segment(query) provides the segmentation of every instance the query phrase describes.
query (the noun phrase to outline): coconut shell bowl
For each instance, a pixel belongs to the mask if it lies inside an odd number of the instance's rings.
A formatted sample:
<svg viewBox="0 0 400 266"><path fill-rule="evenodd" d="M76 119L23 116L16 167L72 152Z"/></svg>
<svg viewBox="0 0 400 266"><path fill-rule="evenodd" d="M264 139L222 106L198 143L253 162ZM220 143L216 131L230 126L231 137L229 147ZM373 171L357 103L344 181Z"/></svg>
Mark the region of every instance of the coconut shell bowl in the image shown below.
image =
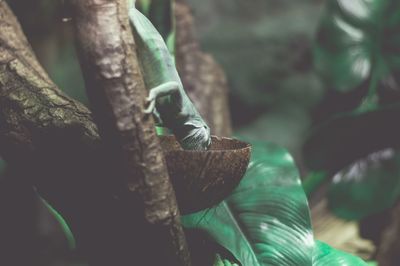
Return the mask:
<svg viewBox="0 0 400 266"><path fill-rule="evenodd" d="M213 136L210 148L206 151L201 151L183 150L176 140L174 136L160 136L160 140L164 153L170 178L174 187L178 203L181 213L186 214L209 208L219 203L231 193L243 177L246 171L249 162L251 151L251 145L245 142L229 138Z"/></svg>

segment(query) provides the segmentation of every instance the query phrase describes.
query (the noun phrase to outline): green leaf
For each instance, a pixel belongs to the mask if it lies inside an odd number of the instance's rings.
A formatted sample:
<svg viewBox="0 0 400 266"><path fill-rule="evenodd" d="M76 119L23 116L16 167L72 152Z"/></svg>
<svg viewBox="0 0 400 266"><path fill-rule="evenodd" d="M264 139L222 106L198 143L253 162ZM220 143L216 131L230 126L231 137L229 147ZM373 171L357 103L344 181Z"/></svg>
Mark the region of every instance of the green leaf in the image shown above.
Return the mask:
<svg viewBox="0 0 400 266"><path fill-rule="evenodd" d="M283 149L269 143L253 143L252 159L245 176L240 184L226 200L214 208L183 217L183 223L186 228L200 229L206 232L220 245L233 254L236 259L246 266L271 265L313 265L313 261L315 245L311 228L310 215L307 200L303 191L297 169L291 156Z"/></svg>
<svg viewBox="0 0 400 266"><path fill-rule="evenodd" d="M59 212L56 211L46 200L39 196L42 202L55 219L59 224L66 238L68 245L69 249L72 250L76 249L76 241L74 236L68 224Z"/></svg>
<svg viewBox="0 0 400 266"><path fill-rule="evenodd" d="M315 65L326 81L336 90L342 92L346 92L356 89L363 82L378 72L379 80L392 69L396 69L399 67L400 57L398 46L400 39L397 34L400 32L400 5L398 1L386 0L354 0L350 1L342 0L330 0L327 4L327 8L325 14L322 18L317 36L317 39L314 52L315 60Z"/></svg>
<svg viewBox="0 0 400 266"><path fill-rule="evenodd" d="M243 265L310 265L312 260L313 240L311 229L311 224L306 197L301 188L298 172L291 157L285 150L274 145L257 143L253 145L252 158L247 172L243 180L230 197L213 209L192 215L183 217L184 225L189 228L199 228L208 232L214 240L231 252Z"/></svg>
<svg viewBox="0 0 400 266"><path fill-rule="evenodd" d="M328 245L319 241L316 241L313 257L313 266L367 266L367 264L361 259L357 257L341 251L334 249Z"/></svg>
<svg viewBox="0 0 400 266"><path fill-rule="evenodd" d="M325 171L332 174L356 160L366 156L372 152L399 145L398 134L400 130L400 126L395 123L400 111L400 2L389 0L328 0L324 17L322 17L314 48L314 61L316 68L328 87L325 98L316 112L317 126L307 140L305 146L306 165L313 171Z"/></svg>
<svg viewBox="0 0 400 266"><path fill-rule="evenodd" d="M220 258L222 257L218 254L217 253L216 258L214 264L214 266L239 266L239 265L226 259Z"/></svg>
<svg viewBox="0 0 400 266"><path fill-rule="evenodd" d="M400 195L400 154L392 149L387 149L369 155L367 158L361 159L339 172L334 177L328 193L329 206L334 213L340 217L346 219L354 219L358 220L392 207Z"/></svg>

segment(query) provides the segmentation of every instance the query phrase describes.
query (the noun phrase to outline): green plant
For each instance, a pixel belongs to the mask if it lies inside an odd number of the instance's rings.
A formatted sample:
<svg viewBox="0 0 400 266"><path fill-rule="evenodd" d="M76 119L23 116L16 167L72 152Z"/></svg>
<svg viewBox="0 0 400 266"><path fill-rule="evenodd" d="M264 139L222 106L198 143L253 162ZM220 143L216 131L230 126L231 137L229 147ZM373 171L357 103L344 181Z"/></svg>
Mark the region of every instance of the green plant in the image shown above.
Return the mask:
<svg viewBox="0 0 400 266"><path fill-rule="evenodd" d="M358 160L349 166L338 172L334 177L327 194L330 208L337 216L347 219L358 220L365 218L372 214L379 213L392 207L400 195L400 157L399 153L392 149L386 149L369 155L365 158Z"/></svg>
<svg viewBox="0 0 400 266"><path fill-rule="evenodd" d="M225 201L212 209L183 217L184 227L205 232L220 245L230 252L244 266L271 265L366 265L361 259L333 249L326 245L314 240L312 230L307 200L301 185L298 172L293 160L287 151L270 143L253 143L252 158L247 172L241 183Z"/></svg>
<svg viewBox="0 0 400 266"><path fill-rule="evenodd" d="M305 182L305 190L310 193L329 176L349 176L346 169L355 169L356 165L367 165L363 168L375 168L374 173L370 174L366 171L356 173L352 171L352 180L368 180L369 184L364 185L364 192L370 191L371 199L380 193L376 190L366 188L374 186L378 188L376 181L373 186L370 179L374 175L375 179L391 169L384 169L388 164L384 163L376 169L376 165L372 166L371 156L380 161L385 161L385 158L377 159L377 155L369 155L387 148L397 149L399 145L398 136L400 132L400 127L394 122L400 114L400 87L399 83L400 63L399 43L400 23L399 2L390 0L354 1L330 0L327 4L325 13L321 21L314 48L314 58L315 66L328 88L325 99L317 111L317 125L310 135L304 147L305 161L311 171L310 177ZM384 200L381 207L371 208L371 212L389 205L388 201ZM335 183L336 188L342 182L349 184L349 178ZM340 196L332 196L340 190L332 188L331 192L332 198ZM389 196L397 192L388 192ZM355 194L346 198L356 197Z"/></svg>

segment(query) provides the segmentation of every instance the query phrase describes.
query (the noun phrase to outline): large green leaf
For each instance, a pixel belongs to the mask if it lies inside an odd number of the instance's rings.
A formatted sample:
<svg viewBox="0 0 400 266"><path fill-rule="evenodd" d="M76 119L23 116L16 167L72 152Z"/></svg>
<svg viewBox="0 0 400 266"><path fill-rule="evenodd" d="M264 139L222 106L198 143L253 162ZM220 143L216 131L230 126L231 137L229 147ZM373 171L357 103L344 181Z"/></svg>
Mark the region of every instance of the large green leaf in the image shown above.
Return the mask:
<svg viewBox="0 0 400 266"><path fill-rule="evenodd" d="M306 164L313 170L330 172L331 174L372 152L399 145L398 137L400 130L400 124L391 122L396 120L400 112L400 40L400 2L396 0L329 0L318 31L314 49L314 64L329 89L325 98L316 112L316 120L318 125L309 137L305 145Z"/></svg>
<svg viewBox="0 0 400 266"><path fill-rule="evenodd" d="M342 92L347 92L358 88L362 83L368 79L376 77L375 82L380 80L386 76L393 74L392 71L397 71L400 66L400 58L399 49L400 39L399 35L400 31L400 2L396 0L328 0L325 14L322 19L318 33L315 51L315 63L317 68L327 82L336 90ZM371 84L372 87L378 84ZM392 76L397 79L395 75Z"/></svg>
<svg viewBox="0 0 400 266"><path fill-rule="evenodd" d="M392 149L387 149L369 155L367 158L361 159L339 172L334 177L328 193L329 205L333 212L340 217L347 219L362 219L372 214L380 212L393 206L400 195L400 154Z"/></svg>
<svg viewBox="0 0 400 266"><path fill-rule="evenodd" d="M240 184L226 200L214 208L183 217L183 223L186 228L200 229L206 232L220 245L232 253L235 258L245 266L270 265L294 265L298 266L307 265L313 265L314 249L319 247L315 245L313 237L307 200L302 189L297 169L291 156L283 149L268 143L253 143L252 158L247 173ZM335 265L346 265L344 264L331 264Z"/></svg>

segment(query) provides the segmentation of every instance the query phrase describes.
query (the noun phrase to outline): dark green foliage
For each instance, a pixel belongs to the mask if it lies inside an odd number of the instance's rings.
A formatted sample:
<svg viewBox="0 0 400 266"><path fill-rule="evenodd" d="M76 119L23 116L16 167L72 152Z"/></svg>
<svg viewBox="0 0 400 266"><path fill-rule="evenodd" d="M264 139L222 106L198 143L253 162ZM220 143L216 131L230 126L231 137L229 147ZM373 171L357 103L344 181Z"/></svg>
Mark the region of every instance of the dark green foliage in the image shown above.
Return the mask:
<svg viewBox="0 0 400 266"><path fill-rule="evenodd" d="M314 64L329 90L314 116L317 125L310 135L304 147L305 161L312 173L305 183L308 194L329 176L334 178L328 189L328 201L330 209L341 218L359 220L367 218L361 225L361 232L363 236L374 240L379 248L383 228L390 223L390 209L399 198L400 172L400 158L398 153L399 145L400 126L397 122L400 114L400 2L393 0L351 0L330 0L320 25L314 49Z"/></svg>
<svg viewBox="0 0 400 266"><path fill-rule="evenodd" d="M269 143L253 143L253 150L252 159L247 172L241 183L227 199L213 209L183 217L183 222L186 227L206 232L220 245L229 250L240 263L245 266L270 265L357 265L366 265L361 260L350 255L331 249L324 245L314 241L313 237L307 200L302 189L297 169L291 156L283 149Z"/></svg>
<svg viewBox="0 0 400 266"><path fill-rule="evenodd" d="M317 126L310 135L304 147L305 160L308 167L313 171L325 171L328 175L332 175L369 154L386 148L399 146L400 125L395 122L400 114L400 87L399 83L400 63L400 2L392 0L356 0L352 1L340 0L329 0L319 28L314 49L314 64L329 89L326 94L324 99L315 113L315 119Z"/></svg>
<svg viewBox="0 0 400 266"><path fill-rule="evenodd" d="M342 93L348 93L355 90L362 90L364 86L369 88L364 92L364 96L369 96L372 102L378 88L382 91L391 91L399 97L398 84L398 78L395 74L399 71L400 63L399 49L400 17L400 5L398 1L388 0L375 0L371 1L361 0L348 1L342 0L330 0L327 4L326 12L321 22L314 51L315 65L332 90ZM363 99L360 97L359 101L353 108L360 104Z"/></svg>
<svg viewBox="0 0 400 266"><path fill-rule="evenodd" d="M391 207L396 201L400 193L400 157L399 153L392 149L387 149L382 151L371 154L366 158L361 159L337 173L333 179L333 183L330 187L328 195L330 207L338 216L347 219L362 219L372 214L380 212Z"/></svg>

